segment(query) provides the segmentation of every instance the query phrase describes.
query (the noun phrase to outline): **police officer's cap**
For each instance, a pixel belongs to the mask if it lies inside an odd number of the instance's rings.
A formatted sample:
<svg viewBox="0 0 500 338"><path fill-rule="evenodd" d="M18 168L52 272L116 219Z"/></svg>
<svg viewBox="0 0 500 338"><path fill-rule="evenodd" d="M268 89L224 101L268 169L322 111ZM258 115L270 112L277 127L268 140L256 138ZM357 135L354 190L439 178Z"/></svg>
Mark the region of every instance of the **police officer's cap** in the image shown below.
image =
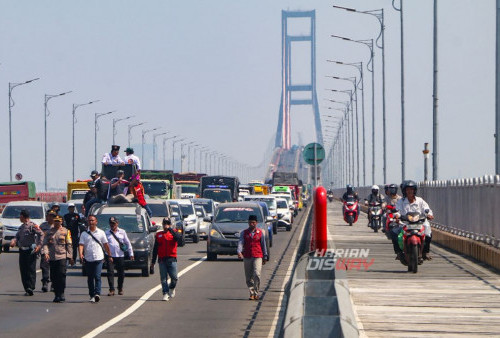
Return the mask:
<svg viewBox="0 0 500 338"><path fill-rule="evenodd" d="M132 154L134 153L134 149L130 147L126 148L125 152L128 154Z"/></svg>
<svg viewBox="0 0 500 338"><path fill-rule="evenodd" d="M62 222L62 220L63 220L61 216L58 215L54 217L54 222L59 221L57 222Z"/></svg>
<svg viewBox="0 0 500 338"><path fill-rule="evenodd" d="M257 216L255 215L249 215L248 220L249 221L257 221Z"/></svg>
<svg viewBox="0 0 500 338"><path fill-rule="evenodd" d="M112 216L109 218L109 223L118 223L118 219L117 221L116 217Z"/></svg>
<svg viewBox="0 0 500 338"><path fill-rule="evenodd" d="M120 150L120 146L116 145L112 145L111 151L113 152L114 151L119 151Z"/></svg>
<svg viewBox="0 0 500 338"><path fill-rule="evenodd" d="M99 175L98 171L94 170L93 170L90 175L91 178L93 178Z"/></svg>
<svg viewBox="0 0 500 338"><path fill-rule="evenodd" d="M49 216L57 216L57 214L54 210L50 210L45 213Z"/></svg>

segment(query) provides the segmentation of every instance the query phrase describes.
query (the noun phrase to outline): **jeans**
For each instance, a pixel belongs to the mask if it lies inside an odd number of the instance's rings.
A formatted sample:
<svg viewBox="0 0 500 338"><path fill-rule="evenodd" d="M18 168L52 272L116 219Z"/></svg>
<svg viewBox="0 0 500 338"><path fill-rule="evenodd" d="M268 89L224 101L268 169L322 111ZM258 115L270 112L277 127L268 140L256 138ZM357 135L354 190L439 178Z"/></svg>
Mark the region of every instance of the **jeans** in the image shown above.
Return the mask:
<svg viewBox="0 0 500 338"><path fill-rule="evenodd" d="M152 217L152 212L149 206L149 205L146 204L144 207L144 208L150 217Z"/></svg>
<svg viewBox="0 0 500 338"><path fill-rule="evenodd" d="M66 286L66 259L62 259L60 260L50 261L50 273L55 295L57 297L61 297L64 295L64 291Z"/></svg>
<svg viewBox="0 0 500 338"><path fill-rule="evenodd" d="M124 257L113 257L113 262L108 261L107 270L107 278L110 292L115 290L114 283L115 269L116 267L118 278L118 289L120 292L123 288L124 276L125 276L124 271Z"/></svg>
<svg viewBox="0 0 500 338"><path fill-rule="evenodd" d="M93 297L96 295L100 295L101 291L101 276L103 261L94 261L90 262L85 260L85 267L87 274L87 281L89 292L89 297Z"/></svg>
<svg viewBox="0 0 500 338"><path fill-rule="evenodd" d="M170 289L175 289L178 280L177 275L177 262L176 258L169 257L167 258L159 259L158 261L160 273L161 282L163 294L167 294ZM170 276L170 286L167 282L167 277Z"/></svg>
<svg viewBox="0 0 500 338"><path fill-rule="evenodd" d="M91 206L95 203L102 203L102 200L100 198L96 197L91 199L85 204L85 217L88 217Z"/></svg>
<svg viewBox="0 0 500 338"><path fill-rule="evenodd" d="M19 265L22 282L25 291L29 290L27 289L33 290L35 289L36 277L36 266L37 254L31 254L31 249L27 250L19 249Z"/></svg>

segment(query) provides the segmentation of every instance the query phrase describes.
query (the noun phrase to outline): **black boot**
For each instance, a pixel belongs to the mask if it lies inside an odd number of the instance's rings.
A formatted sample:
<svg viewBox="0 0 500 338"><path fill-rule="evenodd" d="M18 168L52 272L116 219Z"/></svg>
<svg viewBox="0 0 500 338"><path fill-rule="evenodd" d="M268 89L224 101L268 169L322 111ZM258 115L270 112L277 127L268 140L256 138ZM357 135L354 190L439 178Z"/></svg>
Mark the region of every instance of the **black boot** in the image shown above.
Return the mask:
<svg viewBox="0 0 500 338"><path fill-rule="evenodd" d="M44 280L42 287L42 292L48 292L48 283L45 281Z"/></svg>

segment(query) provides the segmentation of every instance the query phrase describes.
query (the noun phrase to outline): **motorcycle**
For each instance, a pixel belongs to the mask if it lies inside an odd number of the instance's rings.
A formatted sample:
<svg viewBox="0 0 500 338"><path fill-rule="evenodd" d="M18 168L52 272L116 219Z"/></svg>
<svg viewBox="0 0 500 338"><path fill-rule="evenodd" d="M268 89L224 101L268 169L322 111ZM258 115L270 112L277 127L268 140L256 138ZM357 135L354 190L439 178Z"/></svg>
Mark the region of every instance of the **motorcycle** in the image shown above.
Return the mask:
<svg viewBox="0 0 500 338"><path fill-rule="evenodd" d="M358 201L354 199L347 199L349 200L343 202L343 213L344 221L350 225L351 226L357 221L359 213L359 208Z"/></svg>
<svg viewBox="0 0 500 338"><path fill-rule="evenodd" d="M371 217L370 226L374 231L376 234L378 231L381 227L381 221L383 210L380 203L370 203L368 213L369 213Z"/></svg>
<svg viewBox="0 0 500 338"><path fill-rule="evenodd" d="M327 196L329 202L332 202L334 198L334 197L333 193L328 193Z"/></svg>
<svg viewBox="0 0 500 338"><path fill-rule="evenodd" d="M418 212L410 212L400 219L403 221L402 228L402 244L406 262L408 265L408 272L418 273L418 265L423 263L422 253L425 239L424 226L427 216L426 214L423 215Z"/></svg>

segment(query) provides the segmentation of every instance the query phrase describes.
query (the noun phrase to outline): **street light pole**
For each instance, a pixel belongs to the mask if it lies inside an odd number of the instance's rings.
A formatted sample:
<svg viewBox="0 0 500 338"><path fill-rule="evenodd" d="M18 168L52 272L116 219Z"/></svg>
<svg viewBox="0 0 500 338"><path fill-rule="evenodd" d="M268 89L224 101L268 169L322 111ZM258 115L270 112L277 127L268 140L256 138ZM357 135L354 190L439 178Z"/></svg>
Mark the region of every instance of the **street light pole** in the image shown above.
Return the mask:
<svg viewBox="0 0 500 338"><path fill-rule="evenodd" d="M117 119L113 119L113 140L112 144L115 145L115 137L117 133L116 130L116 125L119 121L123 121L131 118L135 116L133 114L132 116L128 116L124 118Z"/></svg>
<svg viewBox="0 0 500 338"><path fill-rule="evenodd" d="M59 94L53 95L45 94L44 105L44 181L45 191L47 191L47 118L50 113L48 109L48 104L49 100L53 98L62 96L71 93L71 91L67 91L69 92L64 92Z"/></svg>
<svg viewBox="0 0 500 338"><path fill-rule="evenodd" d="M144 152L145 136L147 133L160 129L160 127L155 128L146 130L142 130L142 139L141 154L141 161L143 164L143 166L145 166L144 157Z"/></svg>
<svg viewBox="0 0 500 338"><path fill-rule="evenodd" d="M140 123L134 124L131 125L128 125L128 147L130 147L131 143L131 130L134 128L138 126L144 125L146 123L144 122Z"/></svg>
<svg viewBox="0 0 500 338"><path fill-rule="evenodd" d="M97 170L97 140L98 122L98 118L116 112L116 109L115 111L111 111L106 113L95 113L95 128L94 143L95 147L94 152L94 159L95 161L94 166L94 170Z"/></svg>
<svg viewBox="0 0 500 338"><path fill-rule="evenodd" d="M166 138L163 138L163 170L167 169L166 168L166 142L171 139L173 139L177 137L177 135L174 135L174 136Z"/></svg>
<svg viewBox="0 0 500 338"><path fill-rule="evenodd" d="M11 110L13 106L14 108L15 103L13 99L12 98L12 92L15 87L27 84L40 79L36 78L31 80L20 83L9 83L8 100L9 98L9 152L10 182L12 182L12 112Z"/></svg>
<svg viewBox="0 0 500 338"><path fill-rule="evenodd" d="M196 142L194 141L191 142L187 144L188 148L188 163L187 170L189 173L190 169L190 158L191 160L190 152L192 144Z"/></svg>
<svg viewBox="0 0 500 338"><path fill-rule="evenodd" d="M76 116L76 109L79 107L92 104L101 101L99 100L95 100L87 103L81 104L73 104L72 115L72 181L75 181L75 124L77 123Z"/></svg>
<svg viewBox="0 0 500 338"><path fill-rule="evenodd" d="M433 37L434 35L433 44L433 159L432 157L433 165L433 180L438 180L438 149L439 145L438 132L438 52L437 48L438 38L437 15L438 15L437 8L437 0L434 0L434 22Z"/></svg>
<svg viewBox="0 0 500 338"><path fill-rule="evenodd" d="M183 139L174 140L172 143L172 169L175 173L175 144L177 143L185 140L185 138L181 138Z"/></svg>
<svg viewBox="0 0 500 338"><path fill-rule="evenodd" d="M156 138L159 136L164 135L169 133L168 130L167 132L155 134L153 136L153 170L157 169L156 168Z"/></svg>

